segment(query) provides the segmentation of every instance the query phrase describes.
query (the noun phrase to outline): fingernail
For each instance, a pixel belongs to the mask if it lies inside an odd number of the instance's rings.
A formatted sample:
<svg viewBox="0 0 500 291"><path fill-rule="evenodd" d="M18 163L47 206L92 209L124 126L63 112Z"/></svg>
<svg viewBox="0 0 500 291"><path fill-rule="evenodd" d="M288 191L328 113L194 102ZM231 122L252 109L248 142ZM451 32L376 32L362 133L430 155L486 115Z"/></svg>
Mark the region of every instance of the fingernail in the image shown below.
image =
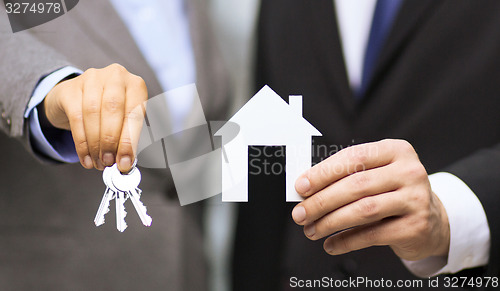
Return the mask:
<svg viewBox="0 0 500 291"><path fill-rule="evenodd" d="M306 191L309 191L311 186L310 183L309 179L308 179L304 177L300 179L296 182L296 189L299 194L304 194L308 192Z"/></svg>
<svg viewBox="0 0 500 291"><path fill-rule="evenodd" d="M104 168L105 168L100 159L98 159L96 163L98 171L99 170L104 170Z"/></svg>
<svg viewBox="0 0 500 291"><path fill-rule="evenodd" d="M124 169L129 170L132 165L132 164L131 160L129 156L123 156L122 158L121 156L120 162L119 164L121 169Z"/></svg>
<svg viewBox="0 0 500 291"><path fill-rule="evenodd" d="M113 154L111 153L107 153L103 154L103 161L105 166L109 166L108 167L113 165L115 161L114 161L115 159Z"/></svg>
<svg viewBox="0 0 500 291"><path fill-rule="evenodd" d="M84 157L83 162L84 167L88 169L93 168L93 163L91 157L88 155Z"/></svg>
<svg viewBox="0 0 500 291"><path fill-rule="evenodd" d="M311 225L306 225L304 228L304 232L307 237L312 237L315 233L315 225L313 224L309 224Z"/></svg>
<svg viewBox="0 0 500 291"><path fill-rule="evenodd" d="M325 243L324 246L325 251L328 253L333 255L334 253L334 247L332 243Z"/></svg>
<svg viewBox="0 0 500 291"><path fill-rule="evenodd" d="M294 208L292 212L292 216L293 218L296 223L300 223L304 221L306 217L306 212L304 207L302 206L298 206Z"/></svg>

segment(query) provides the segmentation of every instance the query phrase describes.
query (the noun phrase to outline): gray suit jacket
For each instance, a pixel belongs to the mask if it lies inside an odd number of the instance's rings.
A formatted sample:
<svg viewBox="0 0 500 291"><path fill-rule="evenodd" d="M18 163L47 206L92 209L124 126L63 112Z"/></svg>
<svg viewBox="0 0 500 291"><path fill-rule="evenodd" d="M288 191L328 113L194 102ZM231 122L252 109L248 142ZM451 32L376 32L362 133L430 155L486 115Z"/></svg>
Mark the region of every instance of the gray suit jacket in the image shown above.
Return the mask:
<svg viewBox="0 0 500 291"><path fill-rule="evenodd" d="M140 186L143 190L143 199L154 221L150 228L143 227L130 205L127 218L128 228L123 234L115 230L114 209L107 215L107 223L97 229L92 221L104 190L100 172L84 170L80 165L53 165L40 163L20 145L31 151L29 144L28 127L23 115L33 89L41 77L63 66L72 65L84 70L91 67L104 67L114 62L122 64L131 72L145 79L150 97L162 93L159 83L118 16L108 1L86 0L65 15L36 28L14 34L10 30L4 9L0 9L0 128L7 135L0 135L0 280L3 290L205 290L205 265L202 249L202 232L200 224L199 205L180 207L177 199L168 199L166 193L173 191L168 170L158 170L145 172ZM197 85L207 120L220 120L229 106L226 80L222 62L213 43L204 12L203 1L189 0L187 4L197 69Z"/></svg>

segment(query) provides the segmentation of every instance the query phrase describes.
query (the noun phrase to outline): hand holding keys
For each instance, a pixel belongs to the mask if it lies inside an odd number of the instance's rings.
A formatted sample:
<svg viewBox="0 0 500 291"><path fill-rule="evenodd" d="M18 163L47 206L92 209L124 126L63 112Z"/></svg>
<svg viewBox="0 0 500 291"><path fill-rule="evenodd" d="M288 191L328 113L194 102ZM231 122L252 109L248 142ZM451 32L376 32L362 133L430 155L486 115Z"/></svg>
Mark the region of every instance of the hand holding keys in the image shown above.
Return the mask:
<svg viewBox="0 0 500 291"><path fill-rule="evenodd" d="M142 192L138 187L141 180L141 174L135 163L130 171L126 174L122 174L118 169L116 164L110 167L106 167L103 172L103 180L106 186L106 189L102 199L94 221L97 227L105 223L104 215L109 212L109 207L111 200L115 199L116 203L116 213L117 229L122 233L127 227L125 217L127 213L124 206L125 201L130 198L142 222L146 226L151 226L152 218L147 213L146 208L140 200L140 197Z"/></svg>

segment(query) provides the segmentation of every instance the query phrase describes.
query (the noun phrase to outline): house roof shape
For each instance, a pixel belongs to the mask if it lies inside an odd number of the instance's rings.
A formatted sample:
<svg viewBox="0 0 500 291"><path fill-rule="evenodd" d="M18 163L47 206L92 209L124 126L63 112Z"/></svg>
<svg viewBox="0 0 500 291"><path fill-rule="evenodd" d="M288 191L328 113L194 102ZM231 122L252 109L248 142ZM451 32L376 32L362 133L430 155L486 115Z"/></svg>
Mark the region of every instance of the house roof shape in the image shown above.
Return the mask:
<svg viewBox="0 0 500 291"><path fill-rule="evenodd" d="M301 139L307 136L319 136L323 135L302 116L302 96L290 96L290 104L286 103L276 92L266 85L260 90L223 126L215 133L215 136L235 136L235 129L234 125L228 125L231 123L239 125L239 133L243 133L247 141L262 142L266 144L272 143L281 144L286 140L293 139Z"/></svg>

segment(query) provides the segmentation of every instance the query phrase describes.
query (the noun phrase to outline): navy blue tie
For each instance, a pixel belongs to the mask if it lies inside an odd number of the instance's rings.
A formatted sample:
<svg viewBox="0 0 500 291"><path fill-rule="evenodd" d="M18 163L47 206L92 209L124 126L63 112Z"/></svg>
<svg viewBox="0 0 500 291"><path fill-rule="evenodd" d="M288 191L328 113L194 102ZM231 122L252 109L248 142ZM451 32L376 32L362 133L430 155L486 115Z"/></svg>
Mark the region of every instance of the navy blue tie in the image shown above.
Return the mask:
<svg viewBox="0 0 500 291"><path fill-rule="evenodd" d="M366 90L372 76L378 55L386 39L396 15L403 0L377 0L372 22L369 38L364 60L362 76L361 86L356 95L358 99L362 98Z"/></svg>

